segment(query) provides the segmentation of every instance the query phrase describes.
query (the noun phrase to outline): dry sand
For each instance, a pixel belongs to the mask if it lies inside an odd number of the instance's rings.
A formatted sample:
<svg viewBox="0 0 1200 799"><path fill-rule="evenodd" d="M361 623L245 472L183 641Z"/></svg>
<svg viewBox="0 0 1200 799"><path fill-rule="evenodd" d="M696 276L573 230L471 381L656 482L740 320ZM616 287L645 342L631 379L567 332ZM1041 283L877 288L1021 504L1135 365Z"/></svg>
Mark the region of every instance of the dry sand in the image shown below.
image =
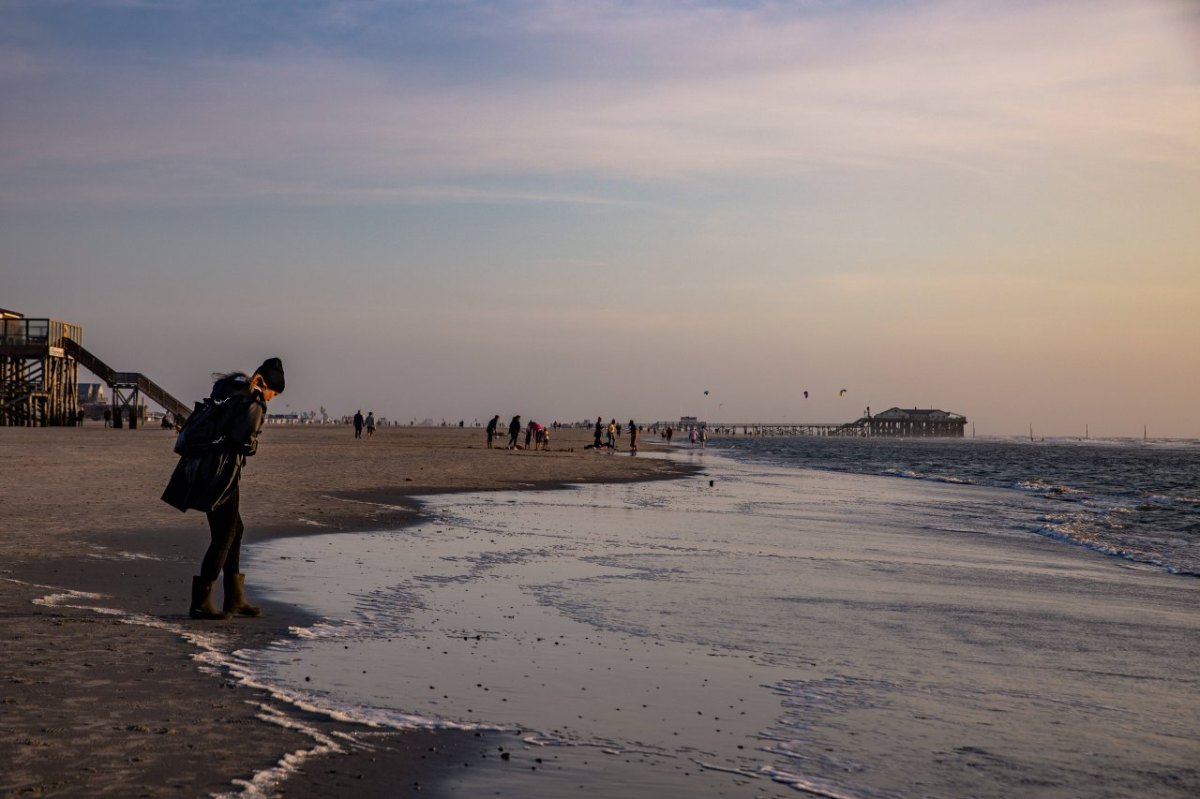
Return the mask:
<svg viewBox="0 0 1200 799"><path fill-rule="evenodd" d="M345 753L307 761L304 775L283 784L286 795L404 795L421 787L424 796L439 795L438 780L496 747L496 738L456 732L376 733L286 707L205 663L206 652L264 645L304 619L296 609L267 603L265 619L197 623L186 618L189 584L209 537L202 513L181 514L158 500L176 459L171 450L173 434L158 429L110 430L94 424L79 428L0 428L0 642L0 795L194 796L229 791L291 752L315 749L314 736L336 742ZM551 452L486 450L481 429L384 428L371 440L354 441L349 427L269 427L243 476L242 506L248 542L310 531L382 529L414 521L418 507L409 497L447 491L550 487L566 483L655 479L687 474L687 467L669 461L585 452L589 431L561 431ZM252 574L246 590L254 600Z"/></svg>

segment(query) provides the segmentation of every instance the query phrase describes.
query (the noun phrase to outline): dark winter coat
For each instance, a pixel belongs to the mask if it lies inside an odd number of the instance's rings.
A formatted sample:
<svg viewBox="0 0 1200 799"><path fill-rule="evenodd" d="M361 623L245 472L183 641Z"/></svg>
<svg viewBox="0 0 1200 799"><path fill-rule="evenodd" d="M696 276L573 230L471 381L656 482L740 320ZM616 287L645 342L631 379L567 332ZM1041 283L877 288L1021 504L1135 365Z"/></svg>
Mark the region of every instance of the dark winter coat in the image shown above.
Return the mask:
<svg viewBox="0 0 1200 799"><path fill-rule="evenodd" d="M192 509L208 512L220 506L230 495L240 479L240 471L246 457L254 455L257 449L257 438L266 415L266 404L261 393L251 389L248 380L241 375L216 381L210 396L216 399L231 398L236 404L231 408L225 438L221 446L200 454L181 456L161 499L181 511Z"/></svg>

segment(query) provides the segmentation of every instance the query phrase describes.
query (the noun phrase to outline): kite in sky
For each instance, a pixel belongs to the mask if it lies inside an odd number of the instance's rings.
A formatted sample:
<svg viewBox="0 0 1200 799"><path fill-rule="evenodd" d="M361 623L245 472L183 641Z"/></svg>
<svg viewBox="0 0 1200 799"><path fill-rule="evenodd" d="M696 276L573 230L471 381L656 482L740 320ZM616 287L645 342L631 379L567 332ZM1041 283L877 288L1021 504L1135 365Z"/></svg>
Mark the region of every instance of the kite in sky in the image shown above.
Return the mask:
<svg viewBox="0 0 1200 799"><path fill-rule="evenodd" d="M847 392L847 390L845 389L841 389L839 393L839 396L844 396Z"/></svg>

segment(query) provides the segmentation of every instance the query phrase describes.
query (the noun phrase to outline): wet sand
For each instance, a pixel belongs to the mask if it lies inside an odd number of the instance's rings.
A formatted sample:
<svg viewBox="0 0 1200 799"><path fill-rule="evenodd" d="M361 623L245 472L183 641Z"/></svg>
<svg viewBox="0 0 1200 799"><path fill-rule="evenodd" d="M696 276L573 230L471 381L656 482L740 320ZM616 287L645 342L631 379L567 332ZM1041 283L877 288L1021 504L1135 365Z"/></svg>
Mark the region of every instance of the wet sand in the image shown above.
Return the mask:
<svg viewBox="0 0 1200 799"><path fill-rule="evenodd" d="M158 429L111 430L93 424L80 429L0 428L0 637L5 647L0 669L0 795L192 796L243 790L245 781L296 752L316 752L299 775L281 786L287 796L453 794L455 776L466 768L487 766L506 736L456 731L387 733L297 710L235 680L211 663L211 654L261 647L310 620L297 608L265 601L266 618L196 623L186 618L189 584L209 538L202 513L180 514L157 499L177 459L171 452L172 434ZM660 460L585 452L588 431L561 431L550 453L485 449L482 430L391 428L358 442L346 427L308 428L270 427L243 477L242 512L249 542L313 532L398 528L418 518L412 497L454 491L552 487L570 482L615 482L672 477L690 472L688 467ZM253 601L253 574L247 576L247 592Z"/></svg>
<svg viewBox="0 0 1200 799"><path fill-rule="evenodd" d="M1052 500L1003 489L753 465L686 449L678 455L706 463L703 475L669 482L583 486L571 492L496 492L428 498L423 523L403 530L274 540L253 551L255 569L280 599L311 608L323 621L286 643L237 656L237 667L299 703L385 724L419 724L423 718L518 729L504 772L480 766L503 756L496 745L448 776L458 795L637 797L675 796L786 797L802 793L839 799L1128 796L1180 799L1197 795L1198 692L1192 669L1200 639L1200 581L1039 535L1035 530Z"/></svg>

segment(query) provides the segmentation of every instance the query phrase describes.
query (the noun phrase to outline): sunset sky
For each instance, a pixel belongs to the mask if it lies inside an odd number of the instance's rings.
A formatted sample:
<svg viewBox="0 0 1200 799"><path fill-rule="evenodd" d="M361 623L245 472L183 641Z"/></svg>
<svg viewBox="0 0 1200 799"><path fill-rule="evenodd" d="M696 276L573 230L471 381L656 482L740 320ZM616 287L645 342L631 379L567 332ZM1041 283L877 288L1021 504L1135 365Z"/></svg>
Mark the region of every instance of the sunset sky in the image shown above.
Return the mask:
<svg viewBox="0 0 1200 799"><path fill-rule="evenodd" d="M86 346L117 369L145 372L186 402L206 394L210 371L253 368L267 355L284 359L289 387L271 411L374 412L397 419L589 418L833 422L894 406L939 407L965 414L981 434L1103 435L1200 437L1200 2L1084 0L724 2L395 0L259 3L242 0L0 0L0 307L83 325Z"/></svg>

